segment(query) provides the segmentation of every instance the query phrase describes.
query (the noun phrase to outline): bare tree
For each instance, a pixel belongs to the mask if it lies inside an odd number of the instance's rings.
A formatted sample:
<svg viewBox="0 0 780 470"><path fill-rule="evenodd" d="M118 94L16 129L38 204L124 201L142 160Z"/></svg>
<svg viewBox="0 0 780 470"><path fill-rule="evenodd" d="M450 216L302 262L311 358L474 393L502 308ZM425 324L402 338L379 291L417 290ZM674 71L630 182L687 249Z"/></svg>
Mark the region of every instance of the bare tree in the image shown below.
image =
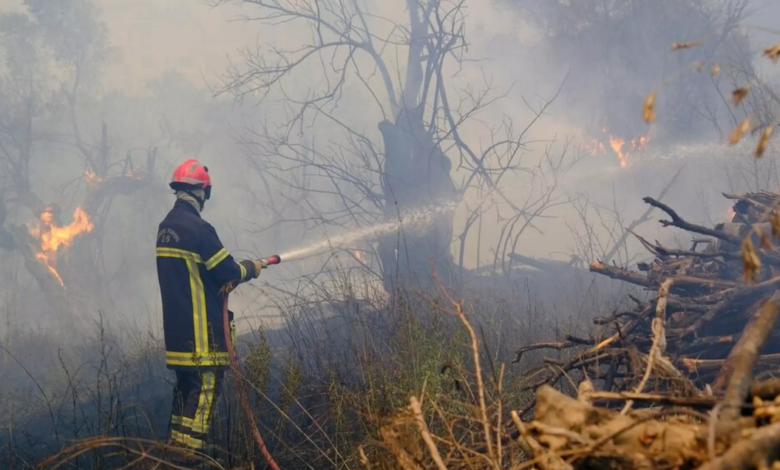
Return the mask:
<svg viewBox="0 0 780 470"><path fill-rule="evenodd" d="M231 93L240 101L249 99L269 106L277 117L284 112L286 122L248 131L241 137L252 155L251 163L265 183L268 200L278 204L269 210L274 224L307 223L309 228L327 226L345 228L401 219L406 212L433 205L453 207L467 195L478 195L479 203L472 205L465 228L457 237L460 243L458 260L452 254L454 211L439 211L424 231L402 225L396 232L378 237L374 244L385 286L390 292L403 283L425 284L431 280L430 257L443 280L455 280L463 271L467 235L491 206L506 226L497 245L504 255L517 244L518 236L561 197L554 179L571 166L564 150L560 156L548 155L541 164L522 161L526 151L523 140L531 124L520 130L508 119L495 128L488 127L494 139L484 148L476 149L462 136L464 126L479 124L478 115L504 96L487 79L478 90L471 83L458 87L458 75L466 60L465 20L462 1L407 0L405 21L399 22L370 13L361 2L256 0L240 2L221 0L215 4L242 3L256 7L257 15L248 14L243 19L274 27L306 25L309 38L296 48L260 48L243 50L240 65L231 66L215 93ZM508 175L526 175L532 186L519 197L502 189L502 181ZM378 116L379 137L355 115ZM534 109L537 120L543 115L551 100ZM287 188L284 195L276 196L271 186ZM299 137L317 122L318 132ZM279 201L286 198L288 210L281 212ZM268 97L281 99L282 105L275 105ZM355 105L364 108L366 112L354 112Z"/></svg>

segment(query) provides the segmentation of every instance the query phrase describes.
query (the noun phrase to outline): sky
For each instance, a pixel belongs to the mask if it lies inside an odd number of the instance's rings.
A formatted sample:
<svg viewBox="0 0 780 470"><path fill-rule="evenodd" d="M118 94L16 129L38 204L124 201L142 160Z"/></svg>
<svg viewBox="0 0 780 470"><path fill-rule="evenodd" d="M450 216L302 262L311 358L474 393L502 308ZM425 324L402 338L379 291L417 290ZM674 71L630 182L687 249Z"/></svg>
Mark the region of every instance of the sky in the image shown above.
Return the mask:
<svg viewBox="0 0 780 470"><path fill-rule="evenodd" d="M116 50L117 59L108 71L106 85L113 87L122 87L142 91L147 81L160 75L163 70L175 68L189 77L197 79L206 78L211 79L222 72L229 63L229 57L235 59L237 50L260 43L283 43L286 38L279 35L279 30L265 31L256 24L240 19L243 14L257 11L254 7L231 4L213 8L204 0L100 0L100 4L109 27L110 42ZM518 37L524 34L517 26L512 16L494 6L491 0L471 0L468 7L469 37L477 48L490 43L491 39L509 34ZM375 13L392 17L403 14L403 2L385 2L381 11Z"/></svg>
<svg viewBox="0 0 780 470"><path fill-rule="evenodd" d="M228 62L227 55L254 40L256 27L243 22L231 22L234 8L227 6L214 9L199 0L138 0L130 2L123 0L103 0L101 4L109 27L110 41L116 52L116 62L109 68L106 82L109 86L142 91L146 82L159 76L163 70L174 68L191 78L210 77L224 69Z"/></svg>

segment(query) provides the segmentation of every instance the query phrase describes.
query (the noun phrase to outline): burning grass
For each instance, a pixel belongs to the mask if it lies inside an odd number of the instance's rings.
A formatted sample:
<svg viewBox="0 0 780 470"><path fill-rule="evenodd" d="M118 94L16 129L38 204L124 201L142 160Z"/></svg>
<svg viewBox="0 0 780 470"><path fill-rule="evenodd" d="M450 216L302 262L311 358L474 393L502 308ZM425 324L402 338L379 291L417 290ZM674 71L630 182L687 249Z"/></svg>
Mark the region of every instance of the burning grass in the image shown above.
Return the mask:
<svg viewBox="0 0 780 470"><path fill-rule="evenodd" d="M603 137L586 140L583 147L588 151L594 154L602 154L607 153L607 148L617 156L621 168L627 168L632 154L641 152L646 149L651 139L649 134L645 135L641 135L628 139L612 134L607 126L602 129Z"/></svg>

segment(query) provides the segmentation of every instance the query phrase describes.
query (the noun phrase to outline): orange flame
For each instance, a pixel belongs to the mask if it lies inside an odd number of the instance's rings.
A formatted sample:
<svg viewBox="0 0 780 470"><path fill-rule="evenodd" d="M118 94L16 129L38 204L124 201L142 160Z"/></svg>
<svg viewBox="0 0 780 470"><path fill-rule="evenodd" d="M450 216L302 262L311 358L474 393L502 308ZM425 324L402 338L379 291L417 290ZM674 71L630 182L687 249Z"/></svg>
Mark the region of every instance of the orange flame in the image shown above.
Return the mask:
<svg viewBox="0 0 780 470"><path fill-rule="evenodd" d="M627 168L628 159L628 153L623 153L624 140L610 135L609 137L610 145L613 150L618 156L620 163L621 168Z"/></svg>
<svg viewBox="0 0 780 470"><path fill-rule="evenodd" d="M86 181L88 186L94 186L98 185L103 182L103 178L98 175L94 172L87 170L85 174Z"/></svg>
<svg viewBox="0 0 780 470"><path fill-rule="evenodd" d="M641 135L632 139L628 142L621 138L610 134L608 128L604 127L602 130L607 137L609 142L609 146L617 155L622 169L628 167L628 160L629 156L634 150L638 150L646 147L650 140L649 135ZM595 154L603 154L606 150L605 146L599 139L591 139L582 145L589 151Z"/></svg>
<svg viewBox="0 0 780 470"><path fill-rule="evenodd" d="M57 279L63 288L64 283L56 268L57 262L57 254L60 248L69 248L77 236L83 233L89 232L94 228L88 216L81 207L76 208L73 215L73 222L66 226L59 227L55 225L53 209L47 206L41 214L37 227L30 228L30 234L39 239L41 243L40 251L36 253L36 258L45 264L48 269Z"/></svg>
<svg viewBox="0 0 780 470"><path fill-rule="evenodd" d="M595 139L591 139L581 145L590 153L594 154L603 153L605 149L603 144L599 141Z"/></svg>

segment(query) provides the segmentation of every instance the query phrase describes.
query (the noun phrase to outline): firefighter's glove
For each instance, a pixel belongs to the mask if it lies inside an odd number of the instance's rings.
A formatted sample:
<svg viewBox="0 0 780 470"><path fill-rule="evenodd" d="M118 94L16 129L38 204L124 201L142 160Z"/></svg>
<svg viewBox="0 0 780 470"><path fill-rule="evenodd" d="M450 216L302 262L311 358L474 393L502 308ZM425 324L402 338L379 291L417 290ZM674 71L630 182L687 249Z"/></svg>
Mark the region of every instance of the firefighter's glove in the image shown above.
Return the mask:
<svg viewBox="0 0 780 470"><path fill-rule="evenodd" d="M253 278L258 278L263 268L264 270L268 265L267 261L261 260L253 260L252 262L254 266L254 273Z"/></svg>

